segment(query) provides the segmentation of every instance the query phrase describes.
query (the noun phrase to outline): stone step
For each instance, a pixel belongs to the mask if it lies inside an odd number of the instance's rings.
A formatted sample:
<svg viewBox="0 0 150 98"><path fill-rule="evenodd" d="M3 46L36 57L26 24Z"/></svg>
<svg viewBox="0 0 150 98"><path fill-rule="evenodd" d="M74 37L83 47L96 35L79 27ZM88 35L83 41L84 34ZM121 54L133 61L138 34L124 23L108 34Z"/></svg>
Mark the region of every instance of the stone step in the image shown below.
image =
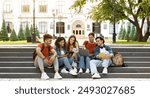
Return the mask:
<svg viewBox="0 0 150 98"><path fill-rule="evenodd" d="M150 78L150 73L109 73L106 75L100 74L101 76L101 78ZM27 78L38 79L36 78L40 79L41 75L40 73L0 73L0 78ZM91 78L91 74L83 73L85 74L80 74L76 76L71 76L73 75L63 73L63 75L61 72L61 76L64 78L75 78L73 79L78 78L76 79L81 78ZM54 73L47 73L50 78L53 78L54 77Z"/></svg>
<svg viewBox="0 0 150 98"><path fill-rule="evenodd" d="M0 61L9 61L7 62L12 61L33 61L32 56L3 56L5 57L0 56ZM124 61L150 61L150 56L148 57L124 57Z"/></svg>
<svg viewBox="0 0 150 98"><path fill-rule="evenodd" d="M135 52L144 52L142 51L146 52L150 52L150 47L118 47L116 48L112 47L113 51L120 52L128 52L126 51ZM8 47L10 48L0 48L0 52L17 52L15 51L20 52L33 52L35 50L35 46L34 48L32 47L22 47L14 48Z"/></svg>
<svg viewBox="0 0 150 98"><path fill-rule="evenodd" d="M4 61L0 61L0 67L33 67L34 66L32 61L6 61L8 62ZM150 61L125 61L125 65L128 67L150 67Z"/></svg>
<svg viewBox="0 0 150 98"><path fill-rule="evenodd" d="M150 73L150 67L109 67L108 70L109 73ZM39 73L40 72L38 68L34 67L0 67L0 73ZM46 72L50 72L54 73L54 72L53 68L46 68L45 70ZM101 74L103 68L98 68L98 70Z"/></svg>

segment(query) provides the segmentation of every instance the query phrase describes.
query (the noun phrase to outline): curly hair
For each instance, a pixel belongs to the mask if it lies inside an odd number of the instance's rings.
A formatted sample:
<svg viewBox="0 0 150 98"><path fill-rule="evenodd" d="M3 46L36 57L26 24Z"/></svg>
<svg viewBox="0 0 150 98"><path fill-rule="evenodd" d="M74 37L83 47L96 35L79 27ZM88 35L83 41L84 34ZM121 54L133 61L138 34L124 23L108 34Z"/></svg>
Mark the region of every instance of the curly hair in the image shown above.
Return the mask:
<svg viewBox="0 0 150 98"><path fill-rule="evenodd" d="M65 43L64 42L64 47L63 47L65 50L66 46L66 41L64 37L58 37L55 42L55 46L60 49L60 46L59 41L60 43L63 39Z"/></svg>

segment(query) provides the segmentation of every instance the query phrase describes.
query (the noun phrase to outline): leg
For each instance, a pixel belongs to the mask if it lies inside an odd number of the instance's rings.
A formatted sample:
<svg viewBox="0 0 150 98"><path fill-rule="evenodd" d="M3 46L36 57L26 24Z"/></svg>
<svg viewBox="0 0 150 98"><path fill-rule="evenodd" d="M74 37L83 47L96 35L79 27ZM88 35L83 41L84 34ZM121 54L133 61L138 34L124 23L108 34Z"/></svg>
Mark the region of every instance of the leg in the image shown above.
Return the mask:
<svg viewBox="0 0 150 98"><path fill-rule="evenodd" d="M98 67L102 65L102 61L98 60L91 60L90 62L91 74L98 73L97 68Z"/></svg>
<svg viewBox="0 0 150 98"><path fill-rule="evenodd" d="M62 78L58 72L59 71L58 58L56 57L53 63L54 68L55 72L54 78L61 79Z"/></svg>
<svg viewBox="0 0 150 98"><path fill-rule="evenodd" d="M84 58L83 56L80 56L79 64L79 68L85 69L85 65Z"/></svg>

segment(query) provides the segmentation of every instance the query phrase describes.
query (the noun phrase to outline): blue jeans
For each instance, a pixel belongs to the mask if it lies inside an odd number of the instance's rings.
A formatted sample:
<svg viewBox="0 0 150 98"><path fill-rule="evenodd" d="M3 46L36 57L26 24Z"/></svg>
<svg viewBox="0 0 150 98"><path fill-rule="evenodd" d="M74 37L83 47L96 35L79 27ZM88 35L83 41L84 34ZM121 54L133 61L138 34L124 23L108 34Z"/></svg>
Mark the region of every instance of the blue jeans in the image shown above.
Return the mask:
<svg viewBox="0 0 150 98"><path fill-rule="evenodd" d="M58 60L59 64L59 66L65 65L66 68L70 70L71 68L72 70L72 65L71 65L73 61L73 58L61 57L63 58L59 58Z"/></svg>
<svg viewBox="0 0 150 98"><path fill-rule="evenodd" d="M89 56L80 56L79 67L79 68L86 69L90 69L90 60L91 60Z"/></svg>
<svg viewBox="0 0 150 98"><path fill-rule="evenodd" d="M90 62L91 74L98 73L97 68L98 67L106 67L106 68L110 66L112 62L112 61L108 59L109 60L105 59L103 60L91 60Z"/></svg>

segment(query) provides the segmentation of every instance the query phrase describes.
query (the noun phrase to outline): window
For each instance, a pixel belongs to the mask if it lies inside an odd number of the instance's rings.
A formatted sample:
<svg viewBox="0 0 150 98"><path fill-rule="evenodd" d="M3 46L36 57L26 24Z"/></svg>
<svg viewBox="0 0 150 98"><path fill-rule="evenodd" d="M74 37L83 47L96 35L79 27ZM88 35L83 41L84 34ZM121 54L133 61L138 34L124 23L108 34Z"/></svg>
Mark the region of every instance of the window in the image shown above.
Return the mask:
<svg viewBox="0 0 150 98"><path fill-rule="evenodd" d="M22 13L26 13L30 12L30 6L28 5L22 5Z"/></svg>
<svg viewBox="0 0 150 98"><path fill-rule="evenodd" d="M78 24L77 23L76 28L81 28L81 26L82 25Z"/></svg>
<svg viewBox="0 0 150 98"><path fill-rule="evenodd" d="M103 26L106 31L107 28L107 24L105 22Z"/></svg>
<svg viewBox="0 0 150 98"><path fill-rule="evenodd" d="M56 33L64 33L65 31L65 23L63 22L57 22L56 25Z"/></svg>
<svg viewBox="0 0 150 98"><path fill-rule="evenodd" d="M48 25L47 22L39 22L39 32L42 33L47 33L48 29Z"/></svg>
<svg viewBox="0 0 150 98"><path fill-rule="evenodd" d="M68 30L70 30L70 25L68 25Z"/></svg>
<svg viewBox="0 0 150 98"><path fill-rule="evenodd" d="M47 11L47 5L39 5L39 12L42 13L46 13Z"/></svg>
<svg viewBox="0 0 150 98"><path fill-rule="evenodd" d="M92 32L96 33L100 33L100 23L92 23Z"/></svg>
<svg viewBox="0 0 150 98"><path fill-rule="evenodd" d="M5 1L4 2L4 11L3 9L4 13L12 13L13 12L12 7L12 2L9 0Z"/></svg>

